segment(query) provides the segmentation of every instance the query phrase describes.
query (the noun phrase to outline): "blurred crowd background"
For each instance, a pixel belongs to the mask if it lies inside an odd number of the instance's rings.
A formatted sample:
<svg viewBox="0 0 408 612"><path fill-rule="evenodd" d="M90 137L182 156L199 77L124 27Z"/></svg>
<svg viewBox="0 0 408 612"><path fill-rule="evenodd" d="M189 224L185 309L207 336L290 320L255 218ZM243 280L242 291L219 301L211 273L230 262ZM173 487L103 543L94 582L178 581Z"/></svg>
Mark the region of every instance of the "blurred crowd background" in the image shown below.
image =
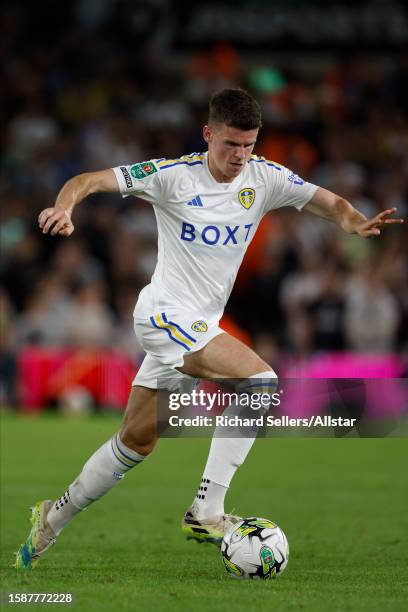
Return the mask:
<svg viewBox="0 0 408 612"><path fill-rule="evenodd" d="M78 0L62 4L6 2L2 12L1 55L2 122L1 227L1 321L0 367L2 376L1 399L7 404L19 402L15 381L21 351L28 346L116 349L138 364L143 357L133 333L132 312L140 289L148 283L156 262L156 225L151 207L140 199L96 194L75 210L76 232L68 240L41 235L36 220L41 209L52 205L62 184L74 174L155 158L206 150L200 133L207 117L208 97L224 86L245 87L261 102L264 126L255 152L285 165L304 178L348 198L367 217L385 208L397 206L399 216L408 217L408 53L402 49L408 23L395 22L396 34L371 39L366 51L354 39L338 41L306 42L293 31L287 44L279 38L268 46L225 34L214 12L216 35L197 44L192 35L197 17L189 4L188 21L182 3L163 1L138 2ZM408 362L408 225L390 228L380 238L367 241L341 232L336 226L305 213L282 210L266 217L248 253L226 311L224 326L253 346L268 362L275 363L283 353L306 356L325 351L350 351L362 353L397 353ZM324 5L316 1L316 8L323 16ZM341 27L341 6L335 16ZM273 3L257 2L264 9ZM303 10L306 3L292 3ZM230 31L239 26L232 20Z"/></svg>

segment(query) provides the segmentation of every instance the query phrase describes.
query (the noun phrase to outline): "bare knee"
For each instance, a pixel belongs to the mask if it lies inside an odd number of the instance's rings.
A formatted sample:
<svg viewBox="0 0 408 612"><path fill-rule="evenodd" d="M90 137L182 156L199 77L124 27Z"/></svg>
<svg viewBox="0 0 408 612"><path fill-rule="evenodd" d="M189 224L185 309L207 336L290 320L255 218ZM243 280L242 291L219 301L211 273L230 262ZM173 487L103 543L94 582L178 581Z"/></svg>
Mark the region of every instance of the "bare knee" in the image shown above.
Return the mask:
<svg viewBox="0 0 408 612"><path fill-rule="evenodd" d="M128 403L119 435L121 440L127 447L144 456L146 456L152 452L157 442L157 419L156 415L157 393L155 390L149 389L142 387L133 387L129 397Z"/></svg>

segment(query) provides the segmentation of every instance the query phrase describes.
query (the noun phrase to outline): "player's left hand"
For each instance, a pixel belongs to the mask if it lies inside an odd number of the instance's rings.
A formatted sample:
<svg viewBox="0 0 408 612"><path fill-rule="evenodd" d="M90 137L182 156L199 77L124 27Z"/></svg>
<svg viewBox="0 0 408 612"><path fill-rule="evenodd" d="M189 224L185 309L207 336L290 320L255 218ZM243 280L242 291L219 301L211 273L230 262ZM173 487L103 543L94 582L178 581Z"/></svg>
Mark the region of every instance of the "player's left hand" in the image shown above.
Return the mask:
<svg viewBox="0 0 408 612"><path fill-rule="evenodd" d="M389 218L397 211L396 207L382 211L374 217L363 222L358 224L355 229L356 233L362 237L367 238L374 236L378 236L381 234L381 230L385 228L387 225L396 224L400 224L404 222L404 220L399 218Z"/></svg>

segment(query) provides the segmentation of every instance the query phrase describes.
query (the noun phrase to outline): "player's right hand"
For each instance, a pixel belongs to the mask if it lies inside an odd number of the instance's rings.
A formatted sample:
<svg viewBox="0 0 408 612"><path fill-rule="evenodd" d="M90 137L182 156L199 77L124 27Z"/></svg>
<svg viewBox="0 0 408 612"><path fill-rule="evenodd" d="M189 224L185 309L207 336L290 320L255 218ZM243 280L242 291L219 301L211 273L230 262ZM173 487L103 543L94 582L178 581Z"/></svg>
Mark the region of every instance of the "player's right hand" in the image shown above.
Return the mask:
<svg viewBox="0 0 408 612"><path fill-rule="evenodd" d="M74 226L71 220L71 215L69 211L65 210L58 210L54 208L47 208L42 211L39 216L38 219L39 226L44 234L50 233L52 235L59 235L67 237L71 235L74 230Z"/></svg>

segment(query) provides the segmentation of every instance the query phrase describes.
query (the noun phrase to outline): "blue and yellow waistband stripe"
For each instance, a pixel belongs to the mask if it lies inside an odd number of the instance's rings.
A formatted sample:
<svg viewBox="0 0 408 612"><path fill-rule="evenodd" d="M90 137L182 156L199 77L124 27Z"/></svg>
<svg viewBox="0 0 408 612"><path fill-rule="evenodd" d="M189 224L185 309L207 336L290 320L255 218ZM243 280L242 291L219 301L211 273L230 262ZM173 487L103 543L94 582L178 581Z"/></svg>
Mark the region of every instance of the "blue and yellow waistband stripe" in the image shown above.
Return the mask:
<svg viewBox="0 0 408 612"><path fill-rule="evenodd" d="M125 466L130 468L140 463L142 459L136 459L131 457L121 449L121 443L119 438L119 434L116 434L111 440L111 445L113 453L118 461Z"/></svg>
<svg viewBox="0 0 408 612"><path fill-rule="evenodd" d="M196 165L203 164L203 158L202 154L197 153L193 153L193 154L181 156L180 158L168 159L164 159L157 162L156 164L159 169L160 170L174 166L179 165L187 165L191 166Z"/></svg>
<svg viewBox="0 0 408 612"><path fill-rule="evenodd" d="M169 321L166 316L164 312L150 317L151 324L158 329L162 329L166 331L170 339L176 343L182 346L188 351L190 351L196 340L190 335L181 327L173 321Z"/></svg>
<svg viewBox="0 0 408 612"><path fill-rule="evenodd" d="M263 163L276 169L280 171L285 167L274 161L266 159L265 157L255 155L251 155L251 158L248 163L252 162Z"/></svg>

